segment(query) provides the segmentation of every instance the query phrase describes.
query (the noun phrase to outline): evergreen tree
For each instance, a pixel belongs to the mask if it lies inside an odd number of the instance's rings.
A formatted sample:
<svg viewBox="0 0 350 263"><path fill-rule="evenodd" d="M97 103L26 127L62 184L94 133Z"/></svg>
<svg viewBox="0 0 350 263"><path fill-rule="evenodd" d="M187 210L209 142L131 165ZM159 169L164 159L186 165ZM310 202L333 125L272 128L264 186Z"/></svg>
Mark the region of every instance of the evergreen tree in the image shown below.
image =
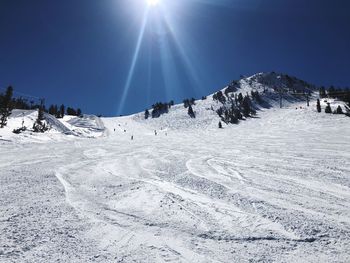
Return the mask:
<svg viewBox="0 0 350 263"><path fill-rule="evenodd" d="M242 93L239 93L238 98L237 98L239 103L242 103L243 99L243 97Z"/></svg>
<svg viewBox="0 0 350 263"><path fill-rule="evenodd" d="M321 100L317 99L317 111L320 113L321 112L321 108L320 101Z"/></svg>
<svg viewBox="0 0 350 263"><path fill-rule="evenodd" d="M222 129L222 124L220 120L218 124L219 129Z"/></svg>
<svg viewBox="0 0 350 263"><path fill-rule="evenodd" d="M157 102L156 104L152 105L153 110L152 111L152 118L157 118L161 116L162 114L170 112L169 111L169 105L170 104L166 103Z"/></svg>
<svg viewBox="0 0 350 263"><path fill-rule="evenodd" d="M228 87L224 90L224 94L228 97L230 92L231 92L231 88L229 87Z"/></svg>
<svg viewBox="0 0 350 263"><path fill-rule="evenodd" d="M332 110L329 102L328 104L327 102L327 106L325 108L325 113L332 113Z"/></svg>
<svg viewBox="0 0 350 263"><path fill-rule="evenodd" d="M213 95L213 100L216 100L224 104L226 102L226 98L223 94L222 91L219 91Z"/></svg>
<svg viewBox="0 0 350 263"><path fill-rule="evenodd" d="M48 113L54 116L58 115L57 114L57 106L53 105L50 105L49 110L49 112Z"/></svg>
<svg viewBox="0 0 350 263"><path fill-rule="evenodd" d="M188 110L188 114L191 118L195 118L195 114L191 105L189 105Z"/></svg>
<svg viewBox="0 0 350 263"><path fill-rule="evenodd" d="M65 114L65 106L62 104L60 107L60 113L59 111L60 117L61 118L63 118Z"/></svg>
<svg viewBox="0 0 350 263"><path fill-rule="evenodd" d="M150 114L147 108L145 111L145 119L148 119Z"/></svg>
<svg viewBox="0 0 350 263"><path fill-rule="evenodd" d="M7 120L8 118L11 114L13 106L12 105L13 88L10 86L9 86L6 91L5 95L1 97L0 104L0 128L2 128L7 125Z"/></svg>
<svg viewBox="0 0 350 263"><path fill-rule="evenodd" d="M343 113L342 109L340 105L338 105L336 112L338 114L343 114Z"/></svg>
<svg viewBox="0 0 350 263"><path fill-rule="evenodd" d="M13 98L12 101L12 108L14 109L18 109L29 110L30 108L30 106L27 100L21 97L19 98Z"/></svg>
<svg viewBox="0 0 350 263"><path fill-rule="evenodd" d="M43 106L41 105L38 109L38 116L36 121L33 125L33 131L39 133L39 132L42 133L48 130L48 128L45 123L44 120L45 120L44 115Z"/></svg>
<svg viewBox="0 0 350 263"><path fill-rule="evenodd" d="M60 118L60 113L58 109L58 106L56 105L54 105L54 110L55 114L54 114L56 118Z"/></svg>
<svg viewBox="0 0 350 263"><path fill-rule="evenodd" d="M260 95L258 91L253 91L252 89L251 94L251 96L256 102L261 103L261 99Z"/></svg>
<svg viewBox="0 0 350 263"><path fill-rule="evenodd" d="M39 107L38 111L38 115L37 120L42 121L46 118L44 118L44 113L42 105L41 107Z"/></svg>
<svg viewBox="0 0 350 263"><path fill-rule="evenodd" d="M78 117L82 117L82 111L79 107L77 110L77 115Z"/></svg>
<svg viewBox="0 0 350 263"><path fill-rule="evenodd" d="M68 114L66 115L77 116L77 114L76 110L70 107L67 107L67 111L66 109L67 113Z"/></svg>
<svg viewBox="0 0 350 263"><path fill-rule="evenodd" d="M242 120L243 118L243 116L241 112L238 108L235 108L233 111L233 113L238 120Z"/></svg>
<svg viewBox="0 0 350 263"><path fill-rule="evenodd" d="M243 99L242 104L243 111L243 115L246 117L250 116L251 112L252 112L250 98L247 96L246 95Z"/></svg>
<svg viewBox="0 0 350 263"><path fill-rule="evenodd" d="M183 101L185 109L186 107L187 109L190 105L190 100L188 99L184 99Z"/></svg>
<svg viewBox="0 0 350 263"><path fill-rule="evenodd" d="M219 116L222 117L222 116L224 112L222 107L221 107L216 111Z"/></svg>

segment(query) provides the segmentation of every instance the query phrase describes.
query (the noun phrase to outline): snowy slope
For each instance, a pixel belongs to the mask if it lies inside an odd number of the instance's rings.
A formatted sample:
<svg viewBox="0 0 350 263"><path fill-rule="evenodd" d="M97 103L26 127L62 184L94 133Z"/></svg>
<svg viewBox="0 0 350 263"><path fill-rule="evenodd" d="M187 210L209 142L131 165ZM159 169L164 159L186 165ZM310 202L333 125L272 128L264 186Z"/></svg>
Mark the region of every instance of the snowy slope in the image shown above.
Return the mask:
<svg viewBox="0 0 350 263"><path fill-rule="evenodd" d="M220 90L225 94L226 89L230 88L231 90L226 97L227 101L225 104L213 100L213 94L209 95L205 100L196 100L195 105L193 107L196 117L195 119L190 118L183 104L179 104L171 107L168 113L154 119L150 118L146 120L143 112L136 114L132 116L133 120L146 126L150 129L162 132L169 130L210 130L217 129L220 118L216 112L222 106L229 108L231 107L230 97L236 94L242 93L243 95L251 94L251 91L258 91L263 102L259 103L252 100L253 108L257 110L257 118L263 110L271 108L280 108L280 96L279 91L282 90L282 103L283 107L289 107L299 102L298 107L306 107L306 94L310 93L310 99L315 101L318 96L318 92L314 86L296 78L285 75L272 72L273 73L259 73L247 78L244 78ZM345 111L344 103L339 102L344 111ZM331 106L334 110L336 105L335 104Z"/></svg>
<svg viewBox="0 0 350 263"><path fill-rule="evenodd" d="M50 114L44 113L45 122L50 128L47 132L38 134L34 133L32 129L33 125L37 118L38 110L18 110L14 109L8 120L8 125L1 129L0 130L0 140L9 142L22 143L43 142L51 140L59 141L66 140L70 140L78 137L81 138L94 138L106 135L105 134L105 128L100 118L92 115L85 115L82 117L66 116L62 119L58 119ZM22 127L22 121L24 126L28 128L26 131L20 134L14 134L13 130Z"/></svg>
<svg viewBox="0 0 350 263"><path fill-rule="evenodd" d="M45 114L46 121L51 128L49 132L45 134L35 135L30 130L35 120L37 115L36 111L27 111L15 110L10 118L8 127L4 129L0 129L0 138L4 141L17 141L24 142L71 139L69 137L96 138L102 136L107 136L119 130L128 131L130 135L137 134L139 127L146 129L152 134L155 130L159 133L165 133L169 130L212 130L217 128L218 123L221 119L216 112L221 107L231 108L231 97L240 93L244 95L251 94L251 91L258 91L263 102L259 103L252 100L253 108L257 110L257 117L259 117L259 112L264 109L279 107L280 101L280 92L282 89L283 106L285 107L297 103L304 102L306 106L306 94L310 92L310 99L316 100L317 95L315 87L303 81L287 75L272 72L270 73L259 73L252 76L233 82L222 90L223 94L228 89L231 91L225 95L228 101L224 104L213 100L213 94L208 96L205 100L197 100L193 107L196 117L193 119L189 117L187 110L181 103L170 108L169 113L161 115L159 118L145 120L143 112L124 118L105 118L101 119L93 115L85 115L81 118L73 116L66 116L62 119L57 119L49 114ZM12 130L20 127L24 117L24 125L30 129L23 135L16 135L12 134ZM342 101L332 105L333 110L340 104L344 111L346 110ZM129 123L130 117L134 122L127 127L124 120ZM323 108L326 102L321 101Z"/></svg>
<svg viewBox="0 0 350 263"><path fill-rule="evenodd" d="M108 136L80 139L79 135L70 140L50 140L43 144L2 143L0 157L0 205L0 262L263 262L349 262L350 238L350 132L350 119L342 115L317 113L315 96L311 98L310 108L303 99L287 93L285 107L280 110L271 90L265 98L272 108L261 107L256 118L250 118L237 125L228 125L221 129L216 128L219 117L210 107L218 107L211 97L196 102L194 109L197 113L196 119L191 119L182 105L175 106L159 118L144 120L142 113L118 118L102 118L102 123L93 117L82 121L68 116L62 121L69 130L76 132L82 126L91 129ZM245 85L243 79L241 89L250 89L251 85Z"/></svg>

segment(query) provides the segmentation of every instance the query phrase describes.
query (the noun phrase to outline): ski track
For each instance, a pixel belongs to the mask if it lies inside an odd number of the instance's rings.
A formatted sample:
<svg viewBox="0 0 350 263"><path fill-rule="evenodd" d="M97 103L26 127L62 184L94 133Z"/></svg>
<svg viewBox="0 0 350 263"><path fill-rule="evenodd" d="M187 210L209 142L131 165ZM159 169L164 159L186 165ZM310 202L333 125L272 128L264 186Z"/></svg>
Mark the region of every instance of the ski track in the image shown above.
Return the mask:
<svg viewBox="0 0 350 263"><path fill-rule="evenodd" d="M101 254L100 260L106 262L183 262L230 262L237 261L318 262L349 262L350 240L350 154L348 150L350 145L350 135L342 132L350 126L342 121L338 127L327 122L306 122L314 117L310 114L295 115L291 110L280 110L270 114L262 112L262 119L250 120L230 130L205 130L183 133L169 130L167 137L154 136L150 130L143 135L139 134L133 142L120 136L114 137L111 131L108 137L92 140L82 140L74 143L72 149L67 148L71 143L56 143L46 146L54 149L56 162L52 164L57 178L64 188L67 202L91 227L86 238L96 241ZM48 149L42 145L34 156L25 155L10 163L0 164L0 168L28 164L38 155L37 163L48 162L53 156L43 157L42 153ZM9 157L17 153L15 149L10 151ZM289 117L292 121L282 122Z"/></svg>

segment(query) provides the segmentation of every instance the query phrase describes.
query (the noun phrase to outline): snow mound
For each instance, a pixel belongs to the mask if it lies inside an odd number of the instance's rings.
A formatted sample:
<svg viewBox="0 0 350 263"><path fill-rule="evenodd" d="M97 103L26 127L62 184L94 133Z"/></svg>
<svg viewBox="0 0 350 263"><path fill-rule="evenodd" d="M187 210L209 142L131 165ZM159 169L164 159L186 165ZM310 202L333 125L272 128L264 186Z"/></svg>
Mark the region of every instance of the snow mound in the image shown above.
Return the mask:
<svg viewBox="0 0 350 263"><path fill-rule="evenodd" d="M55 140L59 141L74 138L93 138L103 136L105 135L105 128L102 121L98 117L91 115L85 115L82 117L66 116L62 119L59 119L47 113L44 113L45 123L50 129L44 133L33 133L33 125L38 117L38 110L22 110L14 109L8 120L7 125L2 129L0 129L0 142L15 142L19 143L30 142L43 142L51 140ZM22 127L26 127L26 130L19 134L12 133L14 130Z"/></svg>
<svg viewBox="0 0 350 263"><path fill-rule="evenodd" d="M82 117L78 117L66 116L69 117L63 120L66 120L66 125L71 127L72 131L79 136L88 137L98 137L104 134L105 130L104 124L103 123L100 118L94 115L85 115Z"/></svg>

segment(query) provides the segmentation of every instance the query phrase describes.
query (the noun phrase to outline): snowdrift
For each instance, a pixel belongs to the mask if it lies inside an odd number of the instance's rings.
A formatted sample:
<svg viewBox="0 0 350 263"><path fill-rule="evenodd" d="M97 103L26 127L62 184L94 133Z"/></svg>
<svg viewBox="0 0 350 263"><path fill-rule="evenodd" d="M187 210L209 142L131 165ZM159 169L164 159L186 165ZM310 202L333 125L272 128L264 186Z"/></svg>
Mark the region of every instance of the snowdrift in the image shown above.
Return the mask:
<svg viewBox="0 0 350 263"><path fill-rule="evenodd" d="M100 118L92 115L85 115L81 117L71 116L66 116L62 119L59 119L47 113L44 113L45 123L50 129L44 133L34 133L32 128L37 118L38 114L38 110L22 110L14 109L8 120L8 124L2 129L0 129L0 141L5 142L16 142L20 143L27 142L41 142L51 140L63 140L75 138L96 138L105 135L105 128ZM13 131L21 127L26 127L26 130L20 134L14 134Z"/></svg>

